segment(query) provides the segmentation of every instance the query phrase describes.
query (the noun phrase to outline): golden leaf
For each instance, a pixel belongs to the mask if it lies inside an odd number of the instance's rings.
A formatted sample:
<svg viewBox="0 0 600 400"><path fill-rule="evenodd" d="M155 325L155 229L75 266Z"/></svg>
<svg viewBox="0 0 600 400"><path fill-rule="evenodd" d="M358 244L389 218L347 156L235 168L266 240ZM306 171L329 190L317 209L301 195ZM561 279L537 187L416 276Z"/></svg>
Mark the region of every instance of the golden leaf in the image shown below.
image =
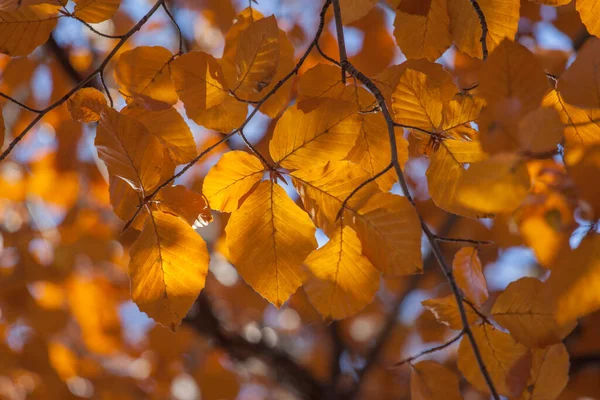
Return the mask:
<svg viewBox="0 0 600 400"><path fill-rule="evenodd" d="M482 33L481 22L469 0L450 0L448 4L448 14L450 18L450 28L455 44L460 51L470 56L482 58L483 52L481 42ZM518 29L520 0L479 0L478 3L485 17L488 30L486 37L487 48L490 53L506 38L513 40Z"/></svg>
<svg viewBox="0 0 600 400"><path fill-rule="evenodd" d="M481 306L488 298L487 282L483 274L481 262L478 256L476 248L467 246L462 248L455 254L452 267L456 282L459 287L463 292L466 299L470 301L476 305Z"/></svg>
<svg viewBox="0 0 600 400"><path fill-rule="evenodd" d="M342 19L342 23L346 25L358 20L368 14L369 11L377 4L377 0L339 0Z"/></svg>
<svg viewBox="0 0 600 400"><path fill-rule="evenodd" d="M0 11L0 49L0 53L6 54L13 57L18 56L24 56L30 53L36 48L46 42L57 23L58 17L57 13L58 7L45 4L40 4L23 7L11 12Z"/></svg>
<svg viewBox="0 0 600 400"><path fill-rule="evenodd" d="M145 223L143 230L130 249L129 273L131 280L131 293L134 301L142 311L159 323L175 331L203 288L208 270L209 256L206 244L199 234L180 218L169 213L152 210Z"/></svg>
<svg viewBox="0 0 600 400"><path fill-rule="evenodd" d="M330 99L320 100L318 107L309 113L305 113L296 106L290 107L278 121L269 144L269 151L274 161L283 167L289 169L296 169L310 167L330 161L340 160L345 157L355 144L359 133L358 121L354 107L351 103Z"/></svg>
<svg viewBox="0 0 600 400"><path fill-rule="evenodd" d="M400 78L397 86L392 95L392 109L395 120L399 123L423 129L429 131L434 131L441 125L443 105L441 91L437 88L432 86L426 74L411 69L407 69Z"/></svg>
<svg viewBox="0 0 600 400"><path fill-rule="evenodd" d="M548 281L549 289L555 305L555 318L559 324L564 324L593 312L600 308L600 239L596 236L588 236L582 240L581 244L574 250L567 246L563 247L552 267L552 272Z"/></svg>
<svg viewBox="0 0 600 400"><path fill-rule="evenodd" d="M111 18L117 11L120 5L121 0L74 0L75 4L73 15L89 23L99 23Z"/></svg>
<svg viewBox="0 0 600 400"><path fill-rule="evenodd" d="M411 396L411 400L461 400L462 397L457 376L452 372L437 362L426 360L418 363L412 366L410 382Z"/></svg>
<svg viewBox="0 0 600 400"><path fill-rule="evenodd" d="M544 349L532 349L533 361L527 389L519 399L522 400L553 400L558 397L567 384L569 376L569 355L564 344L559 343Z"/></svg>
<svg viewBox="0 0 600 400"><path fill-rule="evenodd" d="M579 13L581 20L584 24L590 34L596 36L596 37L600 36L600 5L597 1L593 0L575 0L576 8Z"/></svg>
<svg viewBox="0 0 600 400"><path fill-rule="evenodd" d="M177 215L187 222L190 226L205 226L212 221L212 217L206 201L203 195L192 191L184 186L178 185L167 187L159 192L155 198L157 202L157 208L162 211Z"/></svg>
<svg viewBox="0 0 600 400"><path fill-rule="evenodd" d="M317 247L314 226L308 215L289 198L282 187L269 181L262 181L256 189L231 216L225 230L230 259L244 280L263 297L279 308L303 283L302 261Z"/></svg>
<svg viewBox="0 0 600 400"><path fill-rule="evenodd" d="M241 35L238 43L235 61L236 62L237 84L233 91L242 96L246 93L259 93L270 84L277 70L280 52L279 31L274 15L259 20L251 24Z"/></svg>
<svg viewBox="0 0 600 400"><path fill-rule="evenodd" d="M528 347L542 348L559 342L567 336L575 327L575 322L562 325L556 324L553 305L545 284L535 278L525 277L509 284L496 300L492 309L491 314L500 325L508 330L515 339Z"/></svg>
<svg viewBox="0 0 600 400"><path fill-rule="evenodd" d="M488 159L470 165L469 169L465 171L458 185L456 196L458 203L467 208L483 214L490 214L514 211L519 206L526 196L531 186L529 174L525 163L520 159L512 154L498 154Z"/></svg>
<svg viewBox="0 0 600 400"><path fill-rule="evenodd" d="M140 46L121 54L115 66L114 76L120 88L120 92L130 101L140 100L151 109L161 109L173 105L177 102L177 95L169 74L169 64L173 59L173 55L168 49L158 46Z"/></svg>
<svg viewBox="0 0 600 400"><path fill-rule="evenodd" d="M379 287L380 273L362 253L362 246L356 233L351 227L340 225L328 242L322 247L312 252L304 262L309 271L309 276L304 284L305 291L311 303L326 321L347 318L357 313L373 300L373 298Z"/></svg>
<svg viewBox="0 0 600 400"><path fill-rule="evenodd" d="M232 212L238 209L240 200L250 191L253 186L261 180L265 168L258 158L245 152L239 151L232 151L224 154L220 160L209 171L203 183L203 192L206 196L212 209L224 212Z"/></svg>
<svg viewBox="0 0 600 400"><path fill-rule="evenodd" d="M100 115L103 109L108 105L104 94L94 88L82 88L67 100L67 107L73 120L77 122L95 122L100 120Z"/></svg>
<svg viewBox="0 0 600 400"><path fill-rule="evenodd" d="M432 62L438 59L452 44L452 38L449 26L450 22L448 15L447 6L448 0L432 0L428 1L416 0L403 0L400 4L400 9L396 11L394 35L397 43L405 56L410 59L419 59L424 58ZM405 3L420 3L429 5L428 10L420 10L416 13L412 10L408 10L404 11L403 7Z"/></svg>
<svg viewBox="0 0 600 400"><path fill-rule="evenodd" d="M471 327L473 335L479 348L482 359L485 364L496 389L501 396L515 397L520 396L527 384L528 374L532 364L532 358L529 350L524 346L518 343L508 334L503 332L488 324ZM459 346L457 363L459 369L467 380L477 389L488 394L489 389L477 363L470 341L464 336Z"/></svg>
<svg viewBox="0 0 600 400"><path fill-rule="evenodd" d="M431 311L437 321L445 325L454 330L461 330L464 328L458 306L456 302L455 296L452 294L442 298L430 299L422 301L421 304L427 309ZM478 314L472 309L469 306L465 305L465 310L469 326L480 320Z"/></svg>
<svg viewBox="0 0 600 400"><path fill-rule="evenodd" d="M519 122L518 140L520 149L526 152L535 153L540 153L549 152L556 149L563 137L564 127L558 112L552 108L538 108L525 115Z"/></svg>
<svg viewBox="0 0 600 400"><path fill-rule="evenodd" d="M565 101L574 106L585 108L600 108L600 71L597 70L600 66L600 57L598 54L600 50L600 40L594 37L586 41L581 49L577 54L577 58L561 76L558 82L558 90ZM600 8L599 6L597 12L600 17ZM598 27L600 33L600 23ZM580 1L576 2L579 6Z"/></svg>
<svg viewBox="0 0 600 400"><path fill-rule="evenodd" d="M590 183L595 181L598 177L600 173L600 144L596 144L587 148L582 148L574 149L566 155L565 159L569 174L575 184L576 192L579 198L585 202L595 218L600 217L600 193L597 189L596 185Z"/></svg>
<svg viewBox="0 0 600 400"><path fill-rule="evenodd" d="M176 59L171 66L171 72L174 85L179 97L184 104L187 116L199 124L207 128L223 132L228 132L238 127L246 117L247 105L236 100L229 95L229 90L221 66L211 55L201 52L190 52Z"/></svg>

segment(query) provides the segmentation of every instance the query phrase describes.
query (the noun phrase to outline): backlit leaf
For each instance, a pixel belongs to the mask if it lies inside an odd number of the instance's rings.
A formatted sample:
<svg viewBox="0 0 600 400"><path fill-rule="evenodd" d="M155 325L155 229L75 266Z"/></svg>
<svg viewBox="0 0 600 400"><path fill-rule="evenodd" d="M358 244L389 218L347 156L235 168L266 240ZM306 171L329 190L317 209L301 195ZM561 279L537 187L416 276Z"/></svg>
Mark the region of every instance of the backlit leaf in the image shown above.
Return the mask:
<svg viewBox="0 0 600 400"><path fill-rule="evenodd" d="M269 145L269 151L274 161L283 167L289 169L295 169L310 167L330 161L340 160L345 157L355 144L358 136L359 122L355 114L354 106L350 103L329 99L321 101L313 111L306 113L294 106L290 107L278 121Z"/></svg>
<svg viewBox="0 0 600 400"><path fill-rule="evenodd" d="M111 18L119 8L121 0L74 0L75 4L74 13L75 16L89 23L98 23Z"/></svg>
<svg viewBox="0 0 600 400"><path fill-rule="evenodd" d="M262 178L264 167L260 160L254 156L242 151L234 151L224 154L217 164L212 167L205 178L203 185L203 191L207 198L212 209L218 210L224 212L232 212L238 209L240 199Z"/></svg>
<svg viewBox="0 0 600 400"><path fill-rule="evenodd" d="M562 326L556 323L553 304L544 283L534 278L526 277L511 283L499 296L494 304L491 313L495 320L503 327L507 329L515 339L528 347L535 347L542 348L559 342L575 328L575 323L569 323Z"/></svg>
<svg viewBox="0 0 600 400"><path fill-rule="evenodd" d="M499 154L491 158L471 165L464 173L457 188L457 200L463 206L480 213L489 214L513 211L519 206L529 191L530 185L530 179L528 171L524 162L510 154Z"/></svg>
<svg viewBox="0 0 600 400"><path fill-rule="evenodd" d="M482 305L488 298L487 282L483 274L481 262L478 256L476 247L463 247L455 254L452 266L452 268L457 284L463 292L466 299L472 302L476 305Z"/></svg>
<svg viewBox="0 0 600 400"><path fill-rule="evenodd" d="M173 83L179 97L184 104L187 116L199 124L207 128L223 132L228 132L238 127L245 118L247 111L247 105L236 100L229 95L229 90L221 66L211 55L201 52L190 52L176 59L171 66Z"/></svg>
<svg viewBox="0 0 600 400"><path fill-rule="evenodd" d="M318 246L314 236L315 228L308 215L289 198L282 187L269 181L262 181L256 189L231 216L225 230L230 259L243 279L263 297L279 308L302 284L303 280L302 261Z"/></svg>
<svg viewBox="0 0 600 400"><path fill-rule="evenodd" d="M169 64L173 58L172 52L163 47L140 46L121 54L115 66L114 76L120 88L120 92L130 101L139 100L150 108L155 109L165 108L177 102L177 94L170 77Z"/></svg>
<svg viewBox="0 0 600 400"><path fill-rule="evenodd" d="M486 366L496 389L500 395L514 397L521 395L527 385L528 374L532 364L532 358L529 350L524 346L518 343L508 334L503 332L488 324L471 327L473 335L481 353L482 359ZM469 338L463 337L459 346L457 366L468 381L477 389L485 393L489 393L489 389L477 363Z"/></svg>
<svg viewBox="0 0 600 400"><path fill-rule="evenodd" d="M101 92L94 88L82 88L67 100L67 106L73 120L79 122L95 122L99 121L101 112L107 105L106 97Z"/></svg>
<svg viewBox="0 0 600 400"><path fill-rule="evenodd" d="M132 298L142 311L159 323L175 331L203 288L208 270L209 256L205 241L185 221L169 213L158 211L152 211L146 220L143 230L131 248L129 269Z"/></svg>
<svg viewBox="0 0 600 400"><path fill-rule="evenodd" d="M157 201L157 208L162 211L177 215L184 220L191 226L204 226L213 220L206 201L203 195L192 191L184 186L177 185L167 187L159 192L156 197Z"/></svg>
<svg viewBox="0 0 600 400"><path fill-rule="evenodd" d="M600 108L600 72L598 69L600 66L600 39L592 37L584 43L575 60L561 76L558 82L558 90L565 101L572 105L585 108ZM598 16L600 16L600 6L596 6ZM576 4L579 6L583 1L578 0ZM600 24L598 24L598 33L600 33Z"/></svg>
<svg viewBox="0 0 600 400"><path fill-rule="evenodd" d="M45 43L48 39L50 34L58 22L57 7L45 4L22 7L14 11L8 12L0 11L0 53L6 54L10 56L24 56L30 53L37 47Z"/></svg>
<svg viewBox="0 0 600 400"><path fill-rule="evenodd" d="M586 27L588 32L596 37L600 36L600 5L597 1L591 0L577 0L575 3L580 16L582 21Z"/></svg>
<svg viewBox="0 0 600 400"><path fill-rule="evenodd" d="M312 252L304 262L309 269L309 276L304 285L305 290L309 299L325 320L334 320L346 318L355 314L371 302L379 286L380 273L362 253L362 246L356 232L346 225L336 230L330 240L322 247Z"/></svg>
<svg viewBox="0 0 600 400"><path fill-rule="evenodd" d="M440 364L434 361L423 361L412 366L410 382L412 400L461 400L462 396L460 390L458 378L455 374Z"/></svg>
<svg viewBox="0 0 600 400"><path fill-rule="evenodd" d="M569 376L569 355L564 344L559 343L542 349L533 349L532 352L533 359L531 373L528 383L527 389L520 398L524 400L553 400L558 397L567 384Z"/></svg>

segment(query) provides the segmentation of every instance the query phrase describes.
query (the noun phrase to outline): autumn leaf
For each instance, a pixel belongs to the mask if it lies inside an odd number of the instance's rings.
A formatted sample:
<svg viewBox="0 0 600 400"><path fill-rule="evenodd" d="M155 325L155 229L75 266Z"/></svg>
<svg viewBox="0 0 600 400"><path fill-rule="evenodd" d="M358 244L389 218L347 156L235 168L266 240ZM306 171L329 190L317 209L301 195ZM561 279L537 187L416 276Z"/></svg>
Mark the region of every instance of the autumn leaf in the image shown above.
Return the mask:
<svg viewBox="0 0 600 400"><path fill-rule="evenodd" d="M232 212L238 209L240 200L250 191L253 186L261 180L264 170L264 166L258 158L245 152L237 151L225 153L222 157L211 169L204 180L203 187L203 192L209 201L211 208L217 210L224 212Z"/></svg>
<svg viewBox="0 0 600 400"><path fill-rule="evenodd" d="M358 122L353 105L349 103L335 100L323 100L314 111L306 113L294 106L290 107L278 121L269 144L269 151L274 161L283 167L289 169L296 169L309 167L344 158L355 144L358 134Z"/></svg>
<svg viewBox="0 0 600 400"><path fill-rule="evenodd" d="M421 304L433 314L436 320L454 330L461 330L464 328L461 315L454 295L449 295L442 298L430 299L422 301ZM467 306L465 308L466 315L469 325L473 324L479 320L479 316L474 310Z"/></svg>
<svg viewBox="0 0 600 400"><path fill-rule="evenodd" d="M532 364L532 357L529 350L524 346L516 342L510 335L499 330L488 324L471 327L475 341L478 345L481 356L496 389L500 395L514 397L521 395L527 385L528 373ZM459 346L458 355L458 367L465 377L474 387L483 392L489 393L489 388L478 366L471 344L467 338L463 337Z"/></svg>
<svg viewBox="0 0 600 400"><path fill-rule="evenodd" d="M89 23L98 23L111 18L117 11L122 0L74 0L75 6L73 15Z"/></svg>
<svg viewBox="0 0 600 400"><path fill-rule="evenodd" d="M377 0L339 0L342 19L342 24L349 24L363 17L377 4Z"/></svg>
<svg viewBox="0 0 600 400"><path fill-rule="evenodd" d="M497 298L492 309L491 313L495 320L503 327L507 329L516 340L529 347L542 348L559 342L567 336L575 327L574 323L560 325L556 323L552 301L545 284L534 278L526 277L511 283Z"/></svg>
<svg viewBox="0 0 600 400"><path fill-rule="evenodd" d="M560 343L541 349L532 349L532 367L530 376L527 385L527 389L520 398L524 400L553 400L558 397L567 384L569 376L569 355L564 344Z"/></svg>
<svg viewBox="0 0 600 400"><path fill-rule="evenodd" d="M190 52L176 59L171 65L171 74L174 86L178 96L184 104L187 116L200 125L222 132L228 132L239 126L246 116L247 110L247 105L237 101L229 95L229 90L221 66L211 55L201 52Z"/></svg>
<svg viewBox="0 0 600 400"><path fill-rule="evenodd" d="M204 240L185 221L170 213L159 211L152 211L147 219L140 235L131 248L129 269L132 298L142 311L159 323L175 331L203 288L208 270L209 254Z"/></svg>
<svg viewBox="0 0 600 400"><path fill-rule="evenodd" d="M309 276L303 286L309 299L325 320L334 320L346 318L355 314L371 302L379 287L379 279L380 273L362 253L362 245L355 231L350 227L340 225L327 244L311 253L304 262L309 269Z"/></svg>
<svg viewBox="0 0 600 400"><path fill-rule="evenodd" d="M45 4L41 4L22 7L14 11L8 12L0 11L0 36L2 39L0 46L0 53L6 54L13 57L18 56L24 56L30 53L37 47L46 42L50 34L57 24L58 18L56 6Z"/></svg>
<svg viewBox="0 0 600 400"><path fill-rule="evenodd" d="M170 77L169 65L173 59L172 53L164 47L154 46L141 46L121 54L115 66L114 74L115 80L119 83L120 91L129 101L139 100L152 109L161 109L173 105L177 102L177 95Z"/></svg>
<svg viewBox="0 0 600 400"><path fill-rule="evenodd" d="M269 181L260 182L256 189L231 216L225 230L230 259L243 279L262 296L278 308L302 285L303 280L302 261L318 246L314 236L315 228L308 215L293 202L279 185Z"/></svg>
<svg viewBox="0 0 600 400"><path fill-rule="evenodd" d="M487 300L489 296L485 277L482 270L482 265L478 255L477 248L473 247L463 247L455 254L452 266L452 270L458 285L464 293L466 299L480 306Z"/></svg>
<svg viewBox="0 0 600 400"><path fill-rule="evenodd" d="M103 94L96 89L92 88L83 88L79 90L71 97L67 101L67 106L73 120L79 122L96 122L100 120L100 114L107 105L107 101Z"/></svg>
<svg viewBox="0 0 600 400"><path fill-rule="evenodd" d="M213 220L205 198L202 194L196 193L188 189L185 186L177 185L175 186L170 186L162 190L156 197L158 210L176 215L183 219L190 225L194 227L198 227L205 226Z"/></svg>
<svg viewBox="0 0 600 400"><path fill-rule="evenodd" d="M457 400L462 399L458 379L455 374L440 364L434 361L423 361L411 367L411 373L410 383L411 391L411 399L416 400L433 400L442 399Z"/></svg>

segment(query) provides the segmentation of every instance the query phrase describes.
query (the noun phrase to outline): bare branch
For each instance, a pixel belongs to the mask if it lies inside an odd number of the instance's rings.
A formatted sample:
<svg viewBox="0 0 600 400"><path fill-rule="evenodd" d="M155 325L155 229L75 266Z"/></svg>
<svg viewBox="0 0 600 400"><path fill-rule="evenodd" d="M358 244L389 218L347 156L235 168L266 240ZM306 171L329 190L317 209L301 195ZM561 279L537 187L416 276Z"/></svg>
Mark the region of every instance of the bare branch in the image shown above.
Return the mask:
<svg viewBox="0 0 600 400"><path fill-rule="evenodd" d="M479 246L480 245L493 245L496 244L492 241L485 241L469 239L459 238L450 238L437 235L434 235L435 240L443 242L456 243L464 243L471 244Z"/></svg>
<svg viewBox="0 0 600 400"><path fill-rule="evenodd" d="M482 33L480 41L481 43L483 56L483 60L486 60L488 56L487 40L488 28L485 16L479 5L477 0L470 0L471 3L480 21L480 24L482 29Z"/></svg>
<svg viewBox="0 0 600 400"><path fill-rule="evenodd" d="M463 329L459 334L454 337L441 345L425 350L415 355L398 362L391 367L395 368L401 366L406 363L411 363L415 360L426 355L430 354L448 347L460 339L464 335L465 331Z"/></svg>
<svg viewBox="0 0 600 400"><path fill-rule="evenodd" d="M37 109L30 107L7 95L1 92L0 93L0 97L2 97L19 106L22 108L34 113L42 113L43 111L44 110Z"/></svg>
<svg viewBox="0 0 600 400"><path fill-rule="evenodd" d="M341 11L340 7L339 0L333 0L333 6L335 18L336 29L337 35L337 40L339 49L340 61L342 78L342 82L345 86L346 82L346 72L344 64L347 60L347 56L342 22Z"/></svg>

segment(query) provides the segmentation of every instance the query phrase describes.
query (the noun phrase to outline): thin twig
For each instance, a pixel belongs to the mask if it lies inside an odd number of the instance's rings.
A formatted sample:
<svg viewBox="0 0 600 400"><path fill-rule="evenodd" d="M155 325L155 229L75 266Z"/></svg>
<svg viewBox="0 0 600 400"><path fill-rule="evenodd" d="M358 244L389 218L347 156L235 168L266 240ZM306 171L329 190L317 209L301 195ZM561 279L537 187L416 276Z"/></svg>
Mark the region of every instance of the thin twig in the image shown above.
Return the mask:
<svg viewBox="0 0 600 400"><path fill-rule="evenodd" d="M104 70L101 70L99 74L101 83L109 100L109 103L110 107L114 107L114 102L107 85L105 81L104 74Z"/></svg>
<svg viewBox="0 0 600 400"><path fill-rule="evenodd" d="M42 113L43 111L44 110L37 109L30 107L7 95L1 92L0 93L0 97L2 97L8 100L21 107L22 108L34 113Z"/></svg>
<svg viewBox="0 0 600 400"><path fill-rule="evenodd" d="M67 9L63 7L63 9L59 12L65 16L69 17L78 21L81 23L94 33L102 37L110 39L120 39L125 35L111 35L103 33L94 28L92 25L76 16L68 11Z"/></svg>
<svg viewBox="0 0 600 400"><path fill-rule="evenodd" d="M487 384L494 399L499 400L500 398L486 366L469 324L465 308L464 307L460 290L456 282L451 269L445 260L442 252L434 235L426 224L421 215L417 213L421 222L421 227L429 242L433 253L442 271L445 275L454 295L465 332L470 342L480 370ZM343 63L349 73L363 83L375 97L379 103L380 107L387 124L391 153L391 161L394 166L401 187L404 194L416 209L416 204L411 194L399 163L394 128L394 122L386 103L383 95L377 86L366 76L355 68L349 61Z"/></svg>
<svg viewBox="0 0 600 400"><path fill-rule="evenodd" d="M487 316L482 313L471 301L463 297L463 302L467 304L485 323L490 324L492 324L491 323L487 317Z"/></svg>
<svg viewBox="0 0 600 400"><path fill-rule="evenodd" d="M251 151L251 152L259 158L265 167L272 171L276 170L275 169L275 166L268 162L268 160L264 157L262 153L257 150L251 143L245 135L243 131L244 130L239 130L238 134L246 145Z"/></svg>
<svg viewBox="0 0 600 400"><path fill-rule="evenodd" d="M180 55L184 53L184 40L182 31L174 16L168 8L165 1L162 5L163 8L168 17L170 18L174 25L176 29L178 36L179 41L178 50L178 55Z"/></svg>
<svg viewBox="0 0 600 400"><path fill-rule="evenodd" d="M345 86L346 82L346 71L343 64L347 61L347 56L345 44L344 34L341 14L341 10L339 0L333 0L333 5L338 43L340 60L342 78L342 82Z"/></svg>
<svg viewBox="0 0 600 400"><path fill-rule="evenodd" d="M96 69L80 82L66 94L61 98L38 114L22 132L12 140L5 151L0 156L0 161L4 160L12 151L15 147L25 136L46 114L64 103L76 92L87 84L101 71L102 71L119 50L132 35L141 29L141 28L158 9L165 0L158 0L152 7L136 24L133 28L124 35L113 49Z"/></svg>
<svg viewBox="0 0 600 400"><path fill-rule="evenodd" d="M348 202L357 192L368 184L374 181L386 173L393 168L393 164L391 163L382 170L363 182L359 185L344 199L336 216L336 221L339 220Z"/></svg>
<svg viewBox="0 0 600 400"><path fill-rule="evenodd" d="M453 238L443 237L438 235L434 235L435 240L443 242L458 243L467 243L477 245L493 245L496 244L492 241L475 240L471 239L457 238Z"/></svg>
<svg viewBox="0 0 600 400"><path fill-rule="evenodd" d="M338 66L340 66L340 64L339 62L328 55L323 51L319 43L316 43L315 47L322 57L326 59L328 61Z"/></svg>
<svg viewBox="0 0 600 400"><path fill-rule="evenodd" d="M471 3L479 19L482 30L482 34L480 40L482 48L483 60L486 60L488 55L487 40L488 28L485 16L477 0L470 0Z"/></svg>
<svg viewBox="0 0 600 400"><path fill-rule="evenodd" d="M464 335L465 331L463 329L459 334L454 337L441 345L425 350L417 354L394 364L392 367L395 368L407 363L411 363L415 360L426 355L433 353L448 347L460 339Z"/></svg>
<svg viewBox="0 0 600 400"><path fill-rule="evenodd" d="M425 129L414 126L402 124L395 122L393 122L394 126L399 127L406 129L414 130L422 132L430 135L434 135L436 133Z"/></svg>

